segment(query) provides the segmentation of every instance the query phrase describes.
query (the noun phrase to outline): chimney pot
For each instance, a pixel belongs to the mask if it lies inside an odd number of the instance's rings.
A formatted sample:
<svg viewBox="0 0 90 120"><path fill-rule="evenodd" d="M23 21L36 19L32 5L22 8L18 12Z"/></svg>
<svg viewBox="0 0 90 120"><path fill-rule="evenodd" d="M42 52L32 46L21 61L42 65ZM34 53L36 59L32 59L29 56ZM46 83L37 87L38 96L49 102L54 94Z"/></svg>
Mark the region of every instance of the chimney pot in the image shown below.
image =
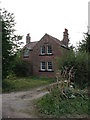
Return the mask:
<svg viewBox="0 0 90 120"><path fill-rule="evenodd" d="M68 29L65 28L65 32L69 33L68 32Z"/></svg>

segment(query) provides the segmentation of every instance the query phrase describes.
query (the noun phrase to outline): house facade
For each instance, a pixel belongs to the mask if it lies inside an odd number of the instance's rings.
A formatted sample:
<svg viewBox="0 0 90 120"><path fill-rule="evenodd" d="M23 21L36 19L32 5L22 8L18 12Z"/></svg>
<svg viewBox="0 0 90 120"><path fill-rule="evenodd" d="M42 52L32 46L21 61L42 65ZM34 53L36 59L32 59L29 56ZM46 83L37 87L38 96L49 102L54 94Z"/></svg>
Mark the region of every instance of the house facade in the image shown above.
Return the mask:
<svg viewBox="0 0 90 120"><path fill-rule="evenodd" d="M31 64L29 64L31 74L35 76L48 77L55 77L55 73L56 69L55 64L55 58L60 57L62 57L62 50L65 55L68 50L68 41L69 43L68 35L68 31L66 28L65 31L63 33L63 40L61 41L56 38L51 36L51 35L46 34L42 37L40 41L35 42L31 42L31 39L29 34L27 34L26 39L26 44L23 49L22 52L22 59Z"/></svg>

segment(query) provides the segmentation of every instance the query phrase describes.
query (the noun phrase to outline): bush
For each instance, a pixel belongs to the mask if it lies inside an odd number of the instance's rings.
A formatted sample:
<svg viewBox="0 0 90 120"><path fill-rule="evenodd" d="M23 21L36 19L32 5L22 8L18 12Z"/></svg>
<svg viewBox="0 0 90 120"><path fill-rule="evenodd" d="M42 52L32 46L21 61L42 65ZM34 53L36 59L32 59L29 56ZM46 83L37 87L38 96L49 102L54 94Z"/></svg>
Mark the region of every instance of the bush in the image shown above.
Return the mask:
<svg viewBox="0 0 90 120"><path fill-rule="evenodd" d="M84 52L78 52L76 56L74 68L75 68L75 78L74 79L76 84L82 88L87 87L85 86L89 87L87 86L88 84L88 53Z"/></svg>
<svg viewBox="0 0 90 120"><path fill-rule="evenodd" d="M22 77L23 76L27 76L28 74L29 69L28 68L28 63L23 61L15 63L15 65L13 69L13 70L16 75L17 76L21 76Z"/></svg>
<svg viewBox="0 0 90 120"><path fill-rule="evenodd" d="M65 98L59 89L55 88L54 88L52 92L49 94L47 94L37 101L37 105L38 109L39 112L43 114L40 115L43 115L55 117L59 117L64 116L64 117L69 115L73 116L87 114L88 116L88 104L89 102L88 95L81 91L81 90L77 92L74 92L74 94L77 96L70 98ZM73 93L71 90L72 94L73 94Z"/></svg>
<svg viewBox="0 0 90 120"><path fill-rule="evenodd" d="M66 54L68 55L62 55L62 58L59 58L58 61L58 70L59 68L62 72L64 67L65 69L65 65L68 69L68 72L73 65L73 72L72 70L73 78L70 80L74 82L79 86L77 87L83 88L87 86L88 84L88 53L84 52L76 52L75 54L75 52L71 50Z"/></svg>
<svg viewBox="0 0 90 120"><path fill-rule="evenodd" d="M22 59L19 54L20 54L19 52L16 56L16 57L13 63L11 64L13 65L12 70L16 76L23 77L30 75L30 72L31 66L29 62L22 60Z"/></svg>

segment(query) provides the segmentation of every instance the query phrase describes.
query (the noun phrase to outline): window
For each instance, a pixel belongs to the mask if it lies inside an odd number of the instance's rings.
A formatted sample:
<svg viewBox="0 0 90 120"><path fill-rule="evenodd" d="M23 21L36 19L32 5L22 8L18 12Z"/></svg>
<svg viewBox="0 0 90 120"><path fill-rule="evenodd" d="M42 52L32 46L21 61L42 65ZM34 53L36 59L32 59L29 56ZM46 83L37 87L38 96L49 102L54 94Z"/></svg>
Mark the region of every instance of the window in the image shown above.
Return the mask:
<svg viewBox="0 0 90 120"><path fill-rule="evenodd" d="M40 71L45 71L43 72L49 71L53 71L52 68L52 62L47 62L47 69L45 69L46 67L45 63L46 64L45 62L41 62L40 65Z"/></svg>
<svg viewBox="0 0 90 120"><path fill-rule="evenodd" d="M24 57L29 57L29 49L25 49L24 52Z"/></svg>
<svg viewBox="0 0 90 120"><path fill-rule="evenodd" d="M40 50L41 55L42 54L45 54L45 46L42 46Z"/></svg>
<svg viewBox="0 0 90 120"><path fill-rule="evenodd" d="M52 48L49 44L47 47L47 54L52 54Z"/></svg>
<svg viewBox="0 0 90 120"><path fill-rule="evenodd" d="M45 62L41 62L41 71L45 71Z"/></svg>
<svg viewBox="0 0 90 120"><path fill-rule="evenodd" d="M48 71L52 71L52 62L47 62L47 69Z"/></svg>

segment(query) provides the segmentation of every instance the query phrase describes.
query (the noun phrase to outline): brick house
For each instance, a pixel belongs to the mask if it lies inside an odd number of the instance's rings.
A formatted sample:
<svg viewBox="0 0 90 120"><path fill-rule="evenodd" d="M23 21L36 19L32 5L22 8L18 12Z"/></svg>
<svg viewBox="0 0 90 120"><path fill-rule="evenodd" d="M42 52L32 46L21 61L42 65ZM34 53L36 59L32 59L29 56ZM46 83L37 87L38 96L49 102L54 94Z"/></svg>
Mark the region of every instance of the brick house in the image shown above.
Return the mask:
<svg viewBox="0 0 90 120"><path fill-rule="evenodd" d="M46 34L42 37L40 41L35 42L31 42L31 38L28 33L26 37L26 44L23 49L22 55L22 59L28 62L29 64L30 62L29 66L30 70L30 74L35 75L33 76L54 77L55 75L55 68L56 70L55 66L54 61L56 57L62 57L62 52L61 52L62 50L64 55L68 50L68 41L69 43L68 35L68 31L66 28L65 31L63 33L63 40L61 41L56 38L51 36L51 35Z"/></svg>

